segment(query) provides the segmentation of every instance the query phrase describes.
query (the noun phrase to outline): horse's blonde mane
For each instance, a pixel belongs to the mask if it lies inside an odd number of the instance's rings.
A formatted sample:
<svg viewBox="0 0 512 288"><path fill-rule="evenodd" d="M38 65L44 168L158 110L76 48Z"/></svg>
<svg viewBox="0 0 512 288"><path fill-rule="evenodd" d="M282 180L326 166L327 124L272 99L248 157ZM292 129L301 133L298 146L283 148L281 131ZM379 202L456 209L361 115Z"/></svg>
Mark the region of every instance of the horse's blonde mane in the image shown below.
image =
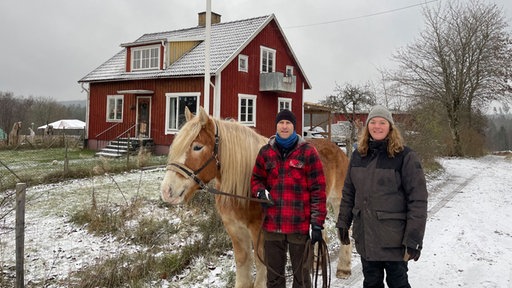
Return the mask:
<svg viewBox="0 0 512 288"><path fill-rule="evenodd" d="M220 187L220 191L224 191L238 195L248 197L251 189L250 180L256 157L261 147L267 143L268 139L248 127L236 122L221 120L215 120L217 126L219 131L220 141L220 148L219 146L222 179ZM227 200L227 196L222 199Z"/></svg>

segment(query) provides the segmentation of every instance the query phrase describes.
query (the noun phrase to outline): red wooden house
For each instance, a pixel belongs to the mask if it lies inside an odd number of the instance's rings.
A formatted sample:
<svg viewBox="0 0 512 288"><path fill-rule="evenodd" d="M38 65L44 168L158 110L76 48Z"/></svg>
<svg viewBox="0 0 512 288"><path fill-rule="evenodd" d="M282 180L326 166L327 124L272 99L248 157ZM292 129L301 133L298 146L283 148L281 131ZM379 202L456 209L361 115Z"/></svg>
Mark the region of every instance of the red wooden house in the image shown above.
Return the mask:
<svg viewBox="0 0 512 288"><path fill-rule="evenodd" d="M195 27L165 32L145 34L133 42L121 44L122 50L77 82L89 85L87 117L87 146L92 149L100 149L116 138L138 138L153 143L157 154L168 153L168 148L183 122L185 106L195 113L201 104L204 108L205 42L205 13L199 13L199 25ZM210 71L209 114L221 118L232 118L255 129L266 137L275 133L274 117L279 110L285 108L292 110L297 116L297 132L302 134L303 110L303 91L311 87L275 16L273 15L222 23L218 14L212 13L210 60Z"/></svg>

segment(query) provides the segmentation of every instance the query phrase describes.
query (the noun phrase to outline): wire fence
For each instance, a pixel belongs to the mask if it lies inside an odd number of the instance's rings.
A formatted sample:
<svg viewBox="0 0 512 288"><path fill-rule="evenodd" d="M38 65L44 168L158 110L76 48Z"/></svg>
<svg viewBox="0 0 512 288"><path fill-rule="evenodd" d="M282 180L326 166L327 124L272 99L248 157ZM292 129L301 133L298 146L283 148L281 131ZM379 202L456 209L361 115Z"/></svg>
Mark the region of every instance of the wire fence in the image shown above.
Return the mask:
<svg viewBox="0 0 512 288"><path fill-rule="evenodd" d="M80 138L66 136L65 138L58 136L53 138L48 138L43 141L26 142L17 146L0 146L0 221L8 213L13 212L7 207L12 207L15 196L14 190L17 183L27 183L28 187L43 184L60 182L68 179L85 178L91 178L97 175L103 175L107 173L114 174L130 170L165 165L166 156L153 156L150 151L141 150L134 154L127 154L123 157L115 158L96 157L96 151L82 148Z"/></svg>
<svg viewBox="0 0 512 288"><path fill-rule="evenodd" d="M31 246L29 263L25 263L30 273L27 281L32 281L28 287L48 287L44 285L34 284L35 279L42 281L54 281L56 272L53 264L60 262L67 266L61 254L66 253L61 249L74 249L84 236L82 230L72 226L70 219L84 211L91 211L92 200L98 209L96 219L104 213L112 218L106 218L111 226L117 223L115 211L127 209L137 203L134 199L144 199L146 205L142 209L154 209L158 199L158 190L167 156L155 156L144 147L139 151L117 158L96 157L96 151L82 148L79 137L55 137L18 145L5 145L0 148L0 287L14 287L14 239L18 239L14 234L17 226L14 220L16 213L17 197L16 188L19 183L27 183L27 215L25 223L27 238ZM58 233L64 231L69 239L61 240ZM59 275L65 272L59 270Z"/></svg>

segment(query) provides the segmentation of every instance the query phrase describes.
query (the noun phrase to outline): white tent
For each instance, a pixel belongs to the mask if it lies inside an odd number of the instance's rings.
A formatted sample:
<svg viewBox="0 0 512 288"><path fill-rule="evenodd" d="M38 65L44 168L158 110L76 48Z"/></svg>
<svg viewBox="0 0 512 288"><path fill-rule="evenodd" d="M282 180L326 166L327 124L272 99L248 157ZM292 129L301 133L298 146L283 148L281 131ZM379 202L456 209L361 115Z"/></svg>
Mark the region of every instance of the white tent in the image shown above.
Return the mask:
<svg viewBox="0 0 512 288"><path fill-rule="evenodd" d="M47 124L50 125L55 129L84 129L86 125L86 123L80 120L76 119L63 119ZM43 125L43 126L38 127L38 129L44 129L48 126L47 125Z"/></svg>

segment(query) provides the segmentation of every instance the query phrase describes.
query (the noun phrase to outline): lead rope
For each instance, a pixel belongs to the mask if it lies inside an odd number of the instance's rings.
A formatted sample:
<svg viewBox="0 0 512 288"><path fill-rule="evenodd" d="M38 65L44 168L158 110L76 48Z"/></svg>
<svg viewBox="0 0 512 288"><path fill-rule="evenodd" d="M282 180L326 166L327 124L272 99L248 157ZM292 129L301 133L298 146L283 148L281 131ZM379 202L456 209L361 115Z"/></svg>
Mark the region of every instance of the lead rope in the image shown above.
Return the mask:
<svg viewBox="0 0 512 288"><path fill-rule="evenodd" d="M331 276L330 257L328 251L328 247L323 237L318 243L317 255L316 264L316 270L312 269L314 272L314 287L318 287L319 266L321 266L322 274L322 288L329 288L331 283L330 282Z"/></svg>
<svg viewBox="0 0 512 288"><path fill-rule="evenodd" d="M331 273L330 262L330 257L328 251L328 246L323 238L318 242L318 250L316 270L312 268L314 261L310 259L313 258L311 254L314 250L314 245L310 245L311 241L310 239L306 242L304 254L301 262L303 263L305 258L309 263L312 276L312 282L314 283L314 287L318 288L318 279L319 271L318 267L322 267L322 288L329 288L330 286ZM262 259L258 249L263 229L262 230L261 226L259 231L255 250L258 258L263 265L269 270L280 277L285 278L291 277L296 274L297 271L293 271L293 273L289 275L282 275L267 265L266 259ZM301 269L303 267L297 267L297 269ZM303 284L305 279L302 279Z"/></svg>

